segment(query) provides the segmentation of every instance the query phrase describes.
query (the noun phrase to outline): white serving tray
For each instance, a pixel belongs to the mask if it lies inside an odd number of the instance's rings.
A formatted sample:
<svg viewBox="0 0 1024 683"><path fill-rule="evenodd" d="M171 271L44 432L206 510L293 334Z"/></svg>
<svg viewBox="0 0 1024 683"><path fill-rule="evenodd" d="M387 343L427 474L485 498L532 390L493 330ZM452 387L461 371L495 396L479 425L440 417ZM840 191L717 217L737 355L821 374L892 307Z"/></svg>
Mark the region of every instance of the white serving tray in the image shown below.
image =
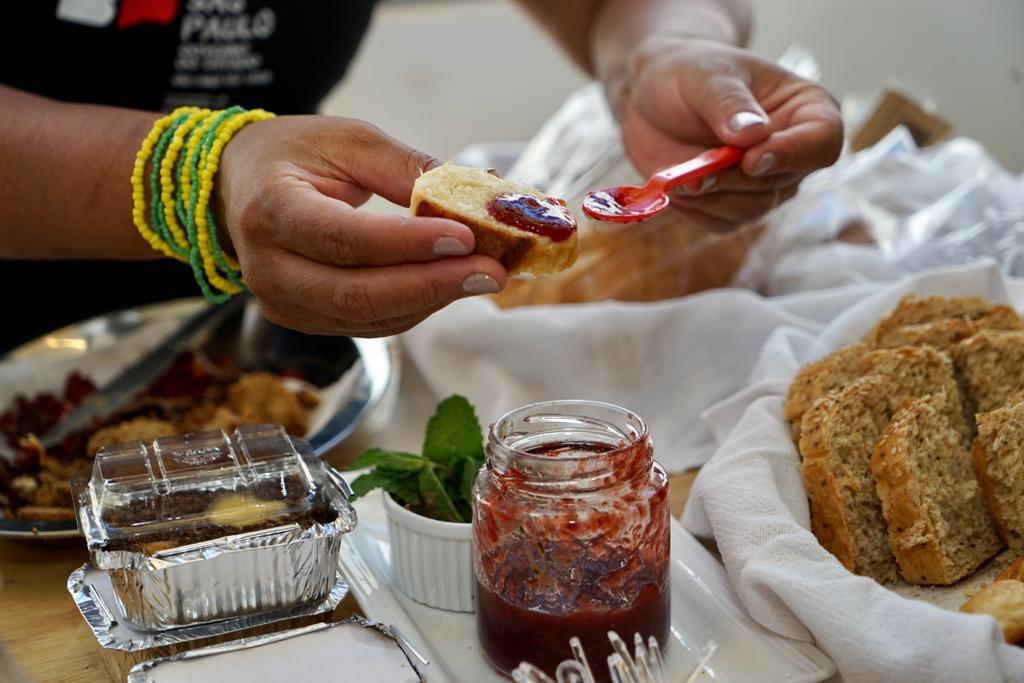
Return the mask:
<svg viewBox="0 0 1024 683"><path fill-rule="evenodd" d="M759 627L747 614L730 587L723 566L673 518L671 534L672 637L665 652L671 680L685 681L698 665L700 654L712 640L718 646L701 675L692 680L728 683L812 683L827 679L836 672L832 661L812 645L786 639ZM342 538L340 564L352 592L368 619L397 626L430 662L427 672L427 683L499 683L509 680L494 671L483 658L476 637L474 614L442 611L416 603L402 594L393 581L387 523L379 489L354 503L360 520L355 530Z"/></svg>

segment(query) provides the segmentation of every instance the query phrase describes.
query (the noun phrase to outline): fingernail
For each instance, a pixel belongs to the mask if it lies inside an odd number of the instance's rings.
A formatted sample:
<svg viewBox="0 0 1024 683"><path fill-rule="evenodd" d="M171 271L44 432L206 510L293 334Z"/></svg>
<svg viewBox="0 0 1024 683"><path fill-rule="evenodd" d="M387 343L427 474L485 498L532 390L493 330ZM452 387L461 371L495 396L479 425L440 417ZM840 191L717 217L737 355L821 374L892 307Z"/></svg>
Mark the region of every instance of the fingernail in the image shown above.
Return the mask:
<svg viewBox="0 0 1024 683"><path fill-rule="evenodd" d="M704 177L698 192L702 193L708 190L714 186L717 181L717 176L713 174Z"/></svg>
<svg viewBox="0 0 1024 683"><path fill-rule="evenodd" d="M765 174L776 164L776 156L772 153L764 153L755 165L752 171L752 175L756 176Z"/></svg>
<svg viewBox="0 0 1024 683"><path fill-rule="evenodd" d="M470 249L461 241L451 236L443 236L434 241L433 250L435 255L444 257L451 256L462 256L470 254Z"/></svg>
<svg viewBox="0 0 1024 683"><path fill-rule="evenodd" d="M733 115L728 122L728 128L735 133L757 125L764 125L768 122L763 115L749 111L742 111Z"/></svg>
<svg viewBox="0 0 1024 683"><path fill-rule="evenodd" d="M496 280L487 274L482 274L478 273L469 276L464 279L462 283L463 291L469 294L488 294L500 292L500 288Z"/></svg>

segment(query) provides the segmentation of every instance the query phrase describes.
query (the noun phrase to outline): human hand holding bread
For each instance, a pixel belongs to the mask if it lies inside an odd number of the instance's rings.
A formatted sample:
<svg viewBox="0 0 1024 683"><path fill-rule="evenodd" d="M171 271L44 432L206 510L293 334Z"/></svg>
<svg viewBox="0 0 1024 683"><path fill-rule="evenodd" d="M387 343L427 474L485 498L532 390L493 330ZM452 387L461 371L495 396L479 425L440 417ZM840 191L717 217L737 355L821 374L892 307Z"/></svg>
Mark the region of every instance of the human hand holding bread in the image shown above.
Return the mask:
<svg viewBox="0 0 1024 683"><path fill-rule="evenodd" d="M246 126L225 149L215 195L217 211L237 256L246 283L271 321L308 333L377 337L404 331L458 298L500 291L508 278L505 269L494 259L474 253L477 244L472 231L461 222L439 217L412 217L368 212L359 208L373 193L408 206L416 179L437 161L400 143L370 124L346 118L312 117L279 117Z"/></svg>
<svg viewBox="0 0 1024 683"><path fill-rule="evenodd" d="M561 200L549 199L535 189L498 178L484 170L445 164L402 144L366 122L330 117L280 117L247 126L225 149L216 201L220 220L237 255L246 283L271 321L309 333L378 336L402 332L459 297L500 292L510 273L541 275L563 270L573 263L580 248L574 216ZM359 208L373 193L411 208L411 216L370 213Z"/></svg>

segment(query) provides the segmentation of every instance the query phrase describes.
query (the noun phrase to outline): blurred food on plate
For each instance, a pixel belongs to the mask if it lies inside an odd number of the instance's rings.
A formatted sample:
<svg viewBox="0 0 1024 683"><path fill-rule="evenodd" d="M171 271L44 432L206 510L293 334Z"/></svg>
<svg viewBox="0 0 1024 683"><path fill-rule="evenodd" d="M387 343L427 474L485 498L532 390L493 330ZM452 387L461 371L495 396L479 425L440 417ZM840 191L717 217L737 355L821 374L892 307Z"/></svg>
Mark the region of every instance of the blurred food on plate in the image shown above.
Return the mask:
<svg viewBox="0 0 1024 683"><path fill-rule="evenodd" d="M62 393L44 392L31 397L19 396L0 416L0 434L13 454L9 460L0 454L0 517L50 521L74 520L69 482L77 474L88 468L98 449L116 443L136 441L150 442L157 438L182 433L219 429L230 432L242 424L280 423L290 434L302 435L307 432L310 412L319 404L319 393L294 372L284 376L263 372L242 373L227 357L212 358L189 350L179 355L162 375L124 408L65 439L58 447L46 450L38 439L97 388L89 378L75 371L67 376Z"/></svg>

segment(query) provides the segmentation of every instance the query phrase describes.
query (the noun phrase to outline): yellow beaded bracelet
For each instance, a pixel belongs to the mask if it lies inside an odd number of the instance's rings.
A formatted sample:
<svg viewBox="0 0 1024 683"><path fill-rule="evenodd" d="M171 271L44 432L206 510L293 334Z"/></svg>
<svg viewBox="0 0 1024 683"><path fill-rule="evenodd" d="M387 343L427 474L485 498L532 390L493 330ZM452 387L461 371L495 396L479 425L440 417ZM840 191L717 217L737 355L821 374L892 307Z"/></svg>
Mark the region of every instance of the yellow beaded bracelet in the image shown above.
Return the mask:
<svg viewBox="0 0 1024 683"><path fill-rule="evenodd" d="M204 158L200 157L199 168L199 186L194 213L198 250L201 257L204 271L210 284L225 293L234 294L243 290L240 286L221 276L213 249L208 214L209 202L214 186L214 179L219 167L220 157L225 146L238 131L247 124L272 118L274 114L258 109L236 114L221 121L213 133L213 142ZM226 254L222 254L230 270L237 270L237 263Z"/></svg>
<svg viewBox="0 0 1024 683"><path fill-rule="evenodd" d="M189 163L205 134L222 112L218 111L212 111L207 116L193 131L185 147L185 156L186 162L183 167L179 181L180 193L186 206L191 202L192 172L193 164Z"/></svg>
<svg viewBox="0 0 1024 683"><path fill-rule="evenodd" d="M157 120L142 144L136 158L131 179L133 202L133 221L140 234L153 249L169 257L184 261L188 261L172 250L149 226L146 219L145 187L143 179L147 162L152 155L153 150L162 134L181 111L177 111Z"/></svg>
<svg viewBox="0 0 1024 683"><path fill-rule="evenodd" d="M247 111L239 107L216 111L191 107L182 107L156 121L137 154L132 174L133 221L140 234L153 249L167 256L190 264L205 297L217 303L244 289L238 262L220 248L210 204L215 178L224 148L238 130L249 123L275 116L263 110ZM149 206L151 226L147 219L146 187L144 177L151 158L153 168L149 183L152 194Z"/></svg>
<svg viewBox="0 0 1024 683"><path fill-rule="evenodd" d="M184 230L178 222L175 210L175 180L172 174L187 136L198 124L206 119L212 113L207 109L199 109L193 113L175 130L165 155L160 164L160 184L164 215L164 219L176 245L187 254L190 248L188 240ZM182 167L182 173L188 168L187 164Z"/></svg>

